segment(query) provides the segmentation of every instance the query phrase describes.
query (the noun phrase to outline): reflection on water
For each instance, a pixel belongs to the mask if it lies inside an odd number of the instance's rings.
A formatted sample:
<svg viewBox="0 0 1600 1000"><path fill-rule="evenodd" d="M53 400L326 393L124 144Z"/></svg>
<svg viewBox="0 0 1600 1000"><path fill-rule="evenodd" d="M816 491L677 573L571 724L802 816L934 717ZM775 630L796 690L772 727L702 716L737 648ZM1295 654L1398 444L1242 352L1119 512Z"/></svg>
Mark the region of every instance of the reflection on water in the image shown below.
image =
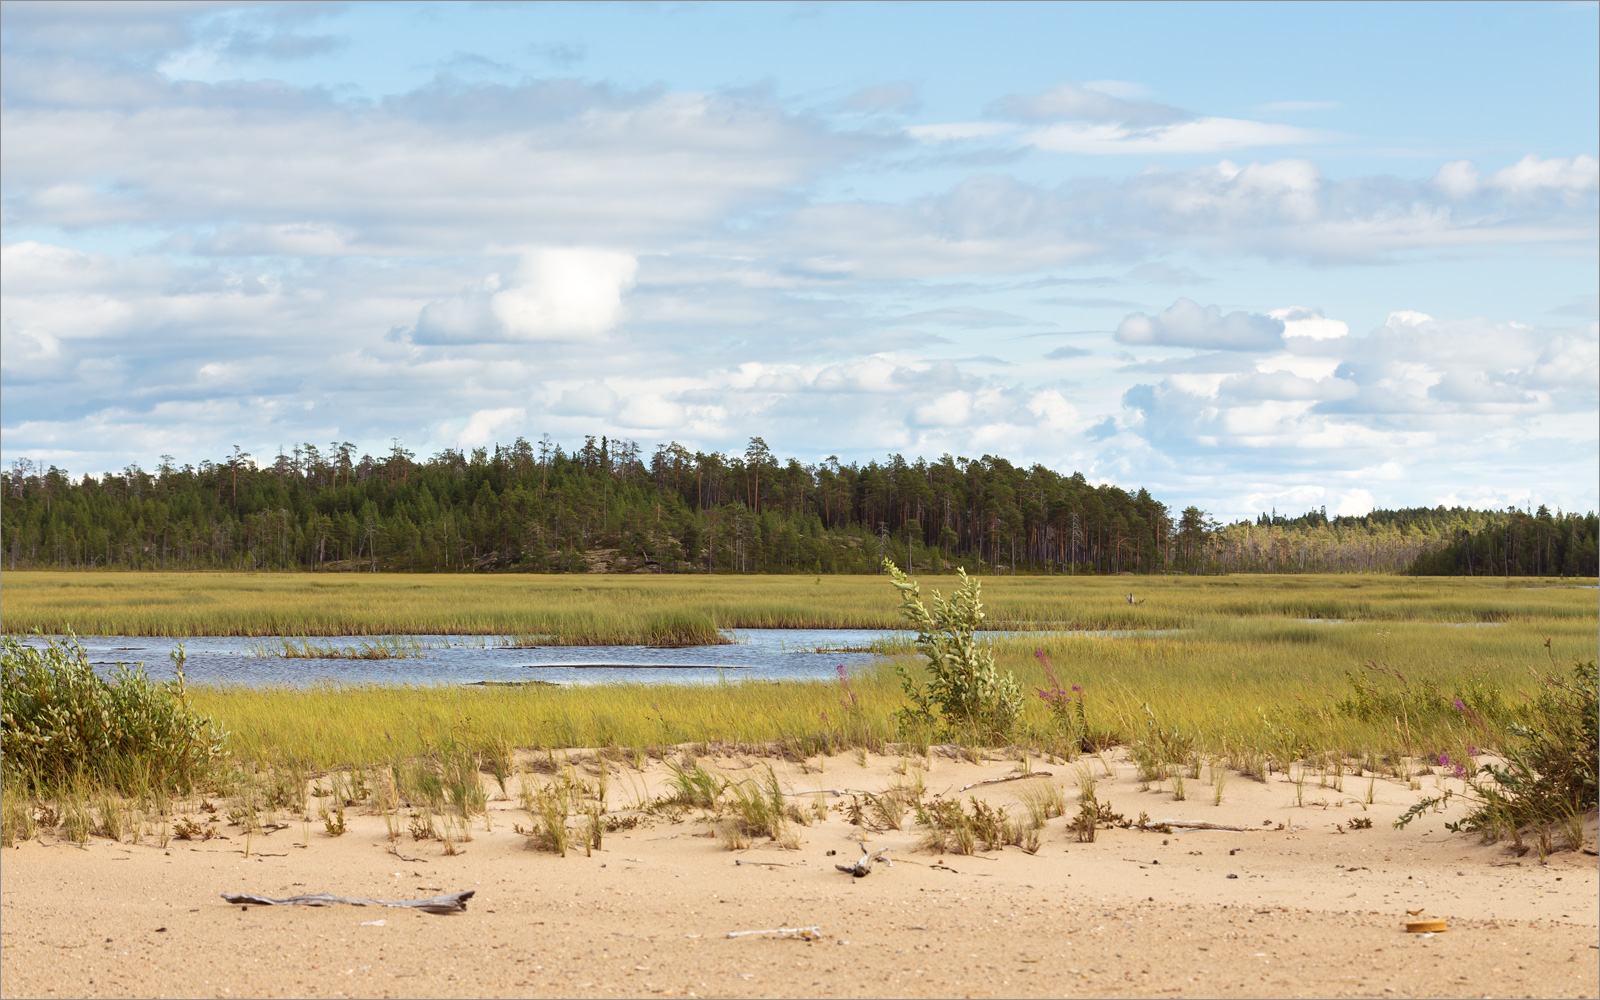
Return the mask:
<svg viewBox="0 0 1600 1000"><path fill-rule="evenodd" d="M397 685L547 683L566 685L613 683L715 684L723 680L833 680L839 665L853 668L879 661L883 647L909 648L910 633L895 630L797 629L726 629L735 644L670 649L620 646L516 646L510 637L422 635L416 636L355 636L312 640L307 651L299 640L288 640L299 652L293 657L262 654L284 648L286 639L270 637L141 638L124 636L80 637L93 665L107 673L118 663L143 663L153 679L169 679L174 675L169 655L181 641L187 654L186 676L192 684L253 686L312 686L320 683ZM365 647L404 644L405 656L387 659L323 658L302 655L319 647L360 651ZM1170 634L1166 631L1072 633L1110 638ZM993 632L987 638L1022 634Z"/></svg>

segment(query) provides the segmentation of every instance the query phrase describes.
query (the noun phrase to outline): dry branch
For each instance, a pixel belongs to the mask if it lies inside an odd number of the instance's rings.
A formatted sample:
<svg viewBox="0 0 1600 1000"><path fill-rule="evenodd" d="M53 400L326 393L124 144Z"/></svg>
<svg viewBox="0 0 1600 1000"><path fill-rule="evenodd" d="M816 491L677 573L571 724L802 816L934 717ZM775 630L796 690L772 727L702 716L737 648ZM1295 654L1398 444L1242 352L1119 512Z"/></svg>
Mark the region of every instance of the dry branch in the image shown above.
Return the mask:
<svg viewBox="0 0 1600 1000"><path fill-rule="evenodd" d="M957 791L964 792L975 787L1039 777L1053 777L1053 772L1041 771L1027 773L979 781L964 786Z"/></svg>
<svg viewBox="0 0 1600 1000"><path fill-rule="evenodd" d="M836 869L858 878L866 877L871 872L876 862L881 860L886 866L892 867L893 863L888 857L888 847L872 853L864 853L860 859L851 865L836 864Z"/></svg>
<svg viewBox="0 0 1600 1000"><path fill-rule="evenodd" d="M727 932L726 936L730 939L743 936L762 935L770 935L788 938L798 938L806 940L818 940L821 936L819 925L806 927L784 928Z"/></svg>
<svg viewBox="0 0 1600 1000"><path fill-rule="evenodd" d="M467 901L475 895L475 889L467 891L414 900L382 900L339 896L327 893L305 894L282 898L276 898L247 894L221 894L226 902L237 905L303 905L320 907L336 904L412 908L435 914L446 914L464 912L467 907Z"/></svg>
<svg viewBox="0 0 1600 1000"><path fill-rule="evenodd" d="M1187 829L1238 832L1261 832L1264 828L1233 826L1202 821L1180 820L1171 819L1167 820L1149 820L1144 823L1144 827L1149 828L1166 826L1176 829Z"/></svg>

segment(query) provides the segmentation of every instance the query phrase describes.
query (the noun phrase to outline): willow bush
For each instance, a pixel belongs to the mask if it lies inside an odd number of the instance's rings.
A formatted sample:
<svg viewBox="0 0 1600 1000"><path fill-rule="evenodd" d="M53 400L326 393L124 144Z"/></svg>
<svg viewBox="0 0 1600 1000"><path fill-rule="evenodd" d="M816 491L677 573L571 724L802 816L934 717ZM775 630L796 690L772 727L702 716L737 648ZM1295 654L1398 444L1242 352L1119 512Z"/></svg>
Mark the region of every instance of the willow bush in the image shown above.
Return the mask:
<svg viewBox="0 0 1600 1000"><path fill-rule="evenodd" d="M181 649L173 654L179 677L172 681L155 683L140 666L117 665L109 679L96 673L76 635L45 639L42 647L26 645L14 636L0 637L0 762L6 782L37 792L88 782L131 792L157 788L185 791L207 778L224 755L226 734L191 707L183 680Z"/></svg>

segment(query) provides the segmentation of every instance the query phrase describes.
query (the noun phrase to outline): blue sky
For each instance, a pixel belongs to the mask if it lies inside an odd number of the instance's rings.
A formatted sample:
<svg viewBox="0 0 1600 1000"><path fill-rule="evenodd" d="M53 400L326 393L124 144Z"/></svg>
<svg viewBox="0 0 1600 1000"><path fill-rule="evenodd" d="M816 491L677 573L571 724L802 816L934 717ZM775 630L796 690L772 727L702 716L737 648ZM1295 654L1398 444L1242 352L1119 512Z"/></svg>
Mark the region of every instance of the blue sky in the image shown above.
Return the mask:
<svg viewBox="0 0 1600 1000"><path fill-rule="evenodd" d="M1600 64L1596 4L1254 5L304 5L4 4L0 14L0 202L4 247L0 296L0 453L86 472L224 455L236 443L262 459L302 441L434 451L547 434L571 443L590 433L735 451L753 434L802 459L996 454L1135 487L1227 517L1326 506L1330 512L1440 503L1598 507L1597 290Z"/></svg>

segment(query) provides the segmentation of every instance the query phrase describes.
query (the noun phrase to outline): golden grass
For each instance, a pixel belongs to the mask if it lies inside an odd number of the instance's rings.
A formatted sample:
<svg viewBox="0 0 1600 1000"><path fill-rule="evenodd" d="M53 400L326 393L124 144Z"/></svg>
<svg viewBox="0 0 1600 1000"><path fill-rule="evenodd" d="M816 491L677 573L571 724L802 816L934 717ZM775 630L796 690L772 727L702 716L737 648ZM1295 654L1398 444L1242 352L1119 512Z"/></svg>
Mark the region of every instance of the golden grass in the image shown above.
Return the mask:
<svg viewBox="0 0 1600 1000"><path fill-rule="evenodd" d="M1033 650L1045 648L1063 685L1081 685L1091 731L1124 744L1148 737L1152 722L1214 752L1269 743L1288 728L1307 745L1357 754L1403 750L1410 754L1471 743L1473 733L1448 706L1457 691L1497 689L1513 709L1538 688L1532 670L1550 670L1547 636L1558 664L1596 656L1594 624L1575 622L1456 627L1430 624L1320 625L1247 620L1213 622L1181 635L1115 639L1074 636L1032 636L1001 639L996 645L1001 666L1014 671L1029 694L1020 741L1047 747L1055 737L1045 703L1033 694L1047 683ZM733 682L718 686L447 687L195 688L194 703L232 733L230 744L239 759L261 763L290 760L321 769L508 743L522 748L657 747L691 743L756 745L806 755L864 745L875 750L899 738L892 714L905 703L897 680L887 663L850 676L848 693L838 682ZM1411 684L1437 687L1435 704L1417 704L1403 725L1393 718L1363 721L1338 714L1336 704L1350 694L1347 671L1363 677L1368 659L1398 669Z"/></svg>
<svg viewBox="0 0 1600 1000"><path fill-rule="evenodd" d="M33 631L154 636L339 636L385 634L552 635L554 641L589 644L672 643L681 629L689 639L711 625L722 628L901 628L885 578L877 576L605 576L199 573L11 571L4 573L4 630L12 635ZM1220 618L1338 618L1365 621L1525 622L1595 620L1596 594L1556 580L1322 575L1233 577L1091 577L1029 576L984 578L984 598L994 627L1065 629L1185 628ZM954 578L920 577L924 589L953 590Z"/></svg>
<svg viewBox="0 0 1600 1000"><path fill-rule="evenodd" d="M1081 685L1091 735L1132 744L1175 734L1209 754L1290 753L1297 747L1395 759L1447 747L1456 752L1478 738L1448 706L1456 692L1495 690L1512 712L1538 684L1531 671L1597 656L1597 594L1564 581L1368 576L1238 576L1223 577L994 577L983 580L985 605L996 628L1182 630L1120 639L1050 633L997 637L998 657L1030 693L1019 741L1037 747L1059 746L1060 732L1035 690L1047 685L1034 650L1046 650L1063 685ZM899 627L895 596L885 577L461 576L9 572L4 575L4 629L147 635L545 634L567 642L670 642L718 627ZM239 762L332 768L481 748L654 747L699 743L776 747L792 755L882 744L900 738L893 715L905 701L886 663L851 677L854 703L836 682L735 682L717 686L233 688L195 688L194 703L232 733L231 746ZM1404 674L1414 705L1391 717L1359 719L1335 710L1368 660ZM921 578L924 591L953 589L954 579Z"/></svg>

